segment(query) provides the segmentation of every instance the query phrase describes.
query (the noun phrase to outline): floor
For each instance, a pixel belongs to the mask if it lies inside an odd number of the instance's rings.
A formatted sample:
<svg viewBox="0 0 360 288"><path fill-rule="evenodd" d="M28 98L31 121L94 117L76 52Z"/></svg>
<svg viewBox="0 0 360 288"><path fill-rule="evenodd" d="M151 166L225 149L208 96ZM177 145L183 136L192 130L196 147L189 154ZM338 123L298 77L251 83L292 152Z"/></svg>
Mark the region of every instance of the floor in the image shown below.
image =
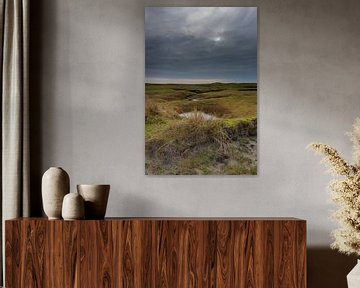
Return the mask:
<svg viewBox="0 0 360 288"><path fill-rule="evenodd" d="M333 250L329 249L322 248L316 249L312 248L307 250L307 261L308 265L307 269L308 279L308 288L347 288L346 276L352 269L356 264L357 256L349 256L345 255Z"/></svg>

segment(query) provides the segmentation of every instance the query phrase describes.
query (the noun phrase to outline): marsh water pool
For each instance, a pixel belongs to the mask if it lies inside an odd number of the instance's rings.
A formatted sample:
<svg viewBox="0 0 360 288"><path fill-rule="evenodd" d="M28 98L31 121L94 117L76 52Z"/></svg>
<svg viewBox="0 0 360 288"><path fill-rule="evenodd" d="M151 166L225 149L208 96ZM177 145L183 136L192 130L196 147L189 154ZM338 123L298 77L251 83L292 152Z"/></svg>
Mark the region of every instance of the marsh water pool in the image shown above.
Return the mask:
<svg viewBox="0 0 360 288"><path fill-rule="evenodd" d="M180 113L179 115L181 118L185 118L200 117L204 119L205 120L214 120L218 118L215 116L204 112L198 111L196 112L190 112Z"/></svg>

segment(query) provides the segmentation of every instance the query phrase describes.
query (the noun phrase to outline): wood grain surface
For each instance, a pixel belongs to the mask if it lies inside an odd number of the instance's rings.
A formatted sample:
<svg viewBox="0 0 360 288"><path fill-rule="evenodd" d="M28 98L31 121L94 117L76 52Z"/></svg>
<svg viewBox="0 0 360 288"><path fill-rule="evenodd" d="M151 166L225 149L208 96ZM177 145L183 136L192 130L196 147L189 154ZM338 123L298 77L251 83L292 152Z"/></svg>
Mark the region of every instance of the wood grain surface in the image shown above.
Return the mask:
<svg viewBox="0 0 360 288"><path fill-rule="evenodd" d="M294 219L247 219L241 218L213 219L194 219L158 218L94 220L72 221L50 220L39 218L25 218L6 221L6 287L83 287L87 288L112 287L167 287L171 288L196 287L230 287L248 288L267 287L301 288L306 287L306 221Z"/></svg>

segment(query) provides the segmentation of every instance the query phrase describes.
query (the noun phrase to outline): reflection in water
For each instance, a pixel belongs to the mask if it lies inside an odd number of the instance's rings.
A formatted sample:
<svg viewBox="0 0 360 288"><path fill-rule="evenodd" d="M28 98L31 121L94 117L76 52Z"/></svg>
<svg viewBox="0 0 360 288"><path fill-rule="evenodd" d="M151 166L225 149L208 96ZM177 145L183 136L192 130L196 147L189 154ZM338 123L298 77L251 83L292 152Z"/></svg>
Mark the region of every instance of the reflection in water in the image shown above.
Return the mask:
<svg viewBox="0 0 360 288"><path fill-rule="evenodd" d="M209 114L199 111L195 112L187 112L179 114L180 117L184 118L201 117L205 120L214 120L218 118L214 116L210 114Z"/></svg>

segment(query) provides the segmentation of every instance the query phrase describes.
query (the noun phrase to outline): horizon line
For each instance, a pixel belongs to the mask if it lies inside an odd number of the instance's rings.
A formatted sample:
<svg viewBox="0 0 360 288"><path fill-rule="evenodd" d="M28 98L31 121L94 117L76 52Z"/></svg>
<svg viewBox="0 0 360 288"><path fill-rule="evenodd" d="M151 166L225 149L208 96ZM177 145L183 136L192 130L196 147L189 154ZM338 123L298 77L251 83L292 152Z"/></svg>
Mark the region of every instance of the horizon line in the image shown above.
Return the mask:
<svg viewBox="0 0 360 288"><path fill-rule="evenodd" d="M160 85L165 85L163 84L172 85L198 85L215 84L257 84L257 80L256 82L224 82L216 81L214 82L205 82L207 83L201 82L188 83L172 82L161 82L163 83L157 82L145 82L145 84Z"/></svg>

